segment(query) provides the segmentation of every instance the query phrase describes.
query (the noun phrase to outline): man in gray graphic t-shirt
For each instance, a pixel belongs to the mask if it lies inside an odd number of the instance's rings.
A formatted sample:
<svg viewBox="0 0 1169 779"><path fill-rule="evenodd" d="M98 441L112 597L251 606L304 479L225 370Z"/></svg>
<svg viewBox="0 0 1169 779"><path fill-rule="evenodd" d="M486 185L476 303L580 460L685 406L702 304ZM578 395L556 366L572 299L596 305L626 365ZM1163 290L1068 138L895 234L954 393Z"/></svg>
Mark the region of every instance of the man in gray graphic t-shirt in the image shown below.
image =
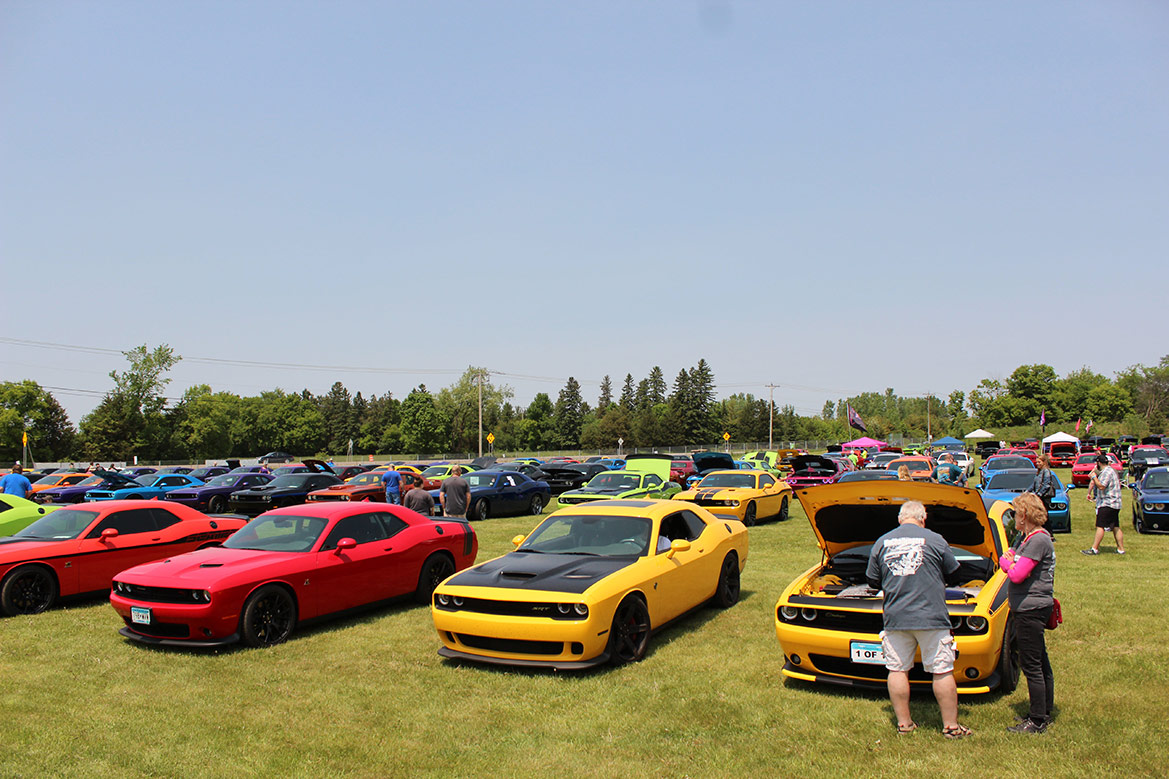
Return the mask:
<svg viewBox="0 0 1169 779"><path fill-rule="evenodd" d="M958 570L959 565L946 539L925 527L926 509L919 501L906 501L898 512L899 527L880 537L872 548L866 573L869 584L884 591L882 645L888 672L888 689L901 733L912 731L916 726L910 715L908 671L912 668L916 650L920 647L923 668L933 675L933 690L941 711L944 735L951 739L969 735L969 729L957 723L957 689L953 674L954 644L945 597L945 578Z"/></svg>

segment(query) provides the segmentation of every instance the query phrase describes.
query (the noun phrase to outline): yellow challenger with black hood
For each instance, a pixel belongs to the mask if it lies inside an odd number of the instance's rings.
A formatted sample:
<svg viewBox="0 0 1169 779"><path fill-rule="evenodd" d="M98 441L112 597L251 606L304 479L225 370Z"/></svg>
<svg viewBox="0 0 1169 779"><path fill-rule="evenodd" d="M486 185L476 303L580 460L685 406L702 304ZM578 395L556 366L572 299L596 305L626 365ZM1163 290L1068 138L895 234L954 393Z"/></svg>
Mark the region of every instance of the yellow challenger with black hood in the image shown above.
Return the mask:
<svg viewBox="0 0 1169 779"><path fill-rule="evenodd" d="M883 594L869 586L865 574L872 545L880 536L897 527L900 506L911 499L924 503L927 512L926 527L945 537L959 563L959 569L947 583L946 602L957 650L954 671L959 693L984 693L996 688L1008 694L1016 687L1019 671L1011 635L1006 576L997 563L1008 544L1004 527L1013 527L1013 515L1009 503L995 502L988 513L978 491L954 485L893 481L856 481L795 490L823 552L823 560L795 579L780 596L774 615L776 634L785 659L782 675L805 681L884 688L887 678L880 635L883 628ZM923 671L919 653L909 676L912 687L930 685L933 676Z"/></svg>
<svg viewBox="0 0 1169 779"><path fill-rule="evenodd" d="M715 516L701 507L668 500L608 500L567 507L547 517L526 537L515 537L516 550L452 576L439 585L432 596L432 616L442 644L438 654L448 658L509 665L549 667L561 670L583 669L608 662L618 665L639 660L646 654L652 631L708 601L725 608L739 601L740 575L748 554L747 527L732 517Z"/></svg>

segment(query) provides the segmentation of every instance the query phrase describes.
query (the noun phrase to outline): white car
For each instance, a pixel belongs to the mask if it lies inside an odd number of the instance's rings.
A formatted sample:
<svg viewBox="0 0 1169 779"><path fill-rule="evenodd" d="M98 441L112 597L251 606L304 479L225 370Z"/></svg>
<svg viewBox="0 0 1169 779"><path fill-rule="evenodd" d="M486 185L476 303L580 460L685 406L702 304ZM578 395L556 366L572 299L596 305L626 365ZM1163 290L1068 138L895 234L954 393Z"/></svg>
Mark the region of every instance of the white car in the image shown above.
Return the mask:
<svg viewBox="0 0 1169 779"><path fill-rule="evenodd" d="M953 451L949 453L953 456L955 464L964 469L965 475L969 478L973 475L975 468L975 462L973 457L968 453L964 451Z"/></svg>

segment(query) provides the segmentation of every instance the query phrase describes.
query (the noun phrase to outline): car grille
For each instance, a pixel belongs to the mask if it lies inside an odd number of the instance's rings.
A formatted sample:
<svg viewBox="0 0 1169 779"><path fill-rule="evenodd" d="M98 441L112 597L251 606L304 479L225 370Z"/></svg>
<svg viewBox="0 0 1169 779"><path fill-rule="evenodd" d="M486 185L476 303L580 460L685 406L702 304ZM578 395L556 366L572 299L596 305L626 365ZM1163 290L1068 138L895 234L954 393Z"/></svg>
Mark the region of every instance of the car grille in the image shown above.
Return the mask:
<svg viewBox="0 0 1169 779"><path fill-rule="evenodd" d="M335 502L352 501L352 496L348 493L326 493L317 495L310 494L306 500L313 502Z"/></svg>
<svg viewBox="0 0 1169 779"><path fill-rule="evenodd" d="M191 595L192 589L184 589L143 586L123 583L118 594L129 599L145 602L182 604L202 603L193 599Z"/></svg>
<svg viewBox="0 0 1169 779"><path fill-rule="evenodd" d="M799 617L793 620L788 620L779 615L780 621L790 624L813 628L870 634L877 635L883 630L883 616L881 612L860 612L838 611L826 609L815 609L816 619L812 622L808 622Z"/></svg>
<svg viewBox="0 0 1169 779"><path fill-rule="evenodd" d="M516 654L541 655L545 656L562 654L564 650L563 642L537 641L499 638L462 634L454 634L455 638L461 643L469 647L483 650Z"/></svg>
<svg viewBox="0 0 1169 779"><path fill-rule="evenodd" d="M728 500L704 498L696 498L691 501L700 506L724 507L732 505L733 501Z"/></svg>
<svg viewBox="0 0 1169 779"><path fill-rule="evenodd" d="M86 493L86 497L89 499L102 498L113 498L113 493L109 491L104 491L92 490Z"/></svg>
<svg viewBox="0 0 1169 779"><path fill-rule="evenodd" d="M581 620L586 618L573 612L568 615L561 614L557 608L557 604L551 603L515 601L504 601L474 598L463 598L461 606L442 606L435 601L435 608L446 611L459 611L504 616L529 617L541 617L568 620Z"/></svg>
<svg viewBox="0 0 1169 779"><path fill-rule="evenodd" d="M810 654L809 658L816 668L826 673L837 675L884 681L888 676L887 670L884 666L852 662L849 658L836 657L819 654ZM932 681L933 675L926 672L920 663L915 663L913 667L908 674L911 681L923 682Z"/></svg>
<svg viewBox="0 0 1169 779"><path fill-rule="evenodd" d="M129 618L124 618L125 623L131 631L147 636L162 638L188 638L190 634L189 626L185 624L163 623L154 623L147 625L133 623Z"/></svg>

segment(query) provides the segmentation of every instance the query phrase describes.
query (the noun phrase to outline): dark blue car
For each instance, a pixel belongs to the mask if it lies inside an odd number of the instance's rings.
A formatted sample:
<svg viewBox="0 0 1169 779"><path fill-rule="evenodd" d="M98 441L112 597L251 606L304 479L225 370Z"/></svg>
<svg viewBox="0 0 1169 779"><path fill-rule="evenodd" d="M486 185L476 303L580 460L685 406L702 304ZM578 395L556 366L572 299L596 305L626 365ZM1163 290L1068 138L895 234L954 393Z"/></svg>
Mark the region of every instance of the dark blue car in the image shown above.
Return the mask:
<svg viewBox="0 0 1169 779"><path fill-rule="evenodd" d="M1169 468L1165 467L1149 468L1140 480L1130 484L1133 500L1133 524L1138 533L1169 533Z"/></svg>
<svg viewBox="0 0 1169 779"><path fill-rule="evenodd" d="M467 516L471 520L483 520L493 516L540 515L550 499L550 487L546 482L534 480L517 471L487 469L464 474L463 478L469 483L471 496ZM439 502L439 490L431 490L436 506Z"/></svg>

